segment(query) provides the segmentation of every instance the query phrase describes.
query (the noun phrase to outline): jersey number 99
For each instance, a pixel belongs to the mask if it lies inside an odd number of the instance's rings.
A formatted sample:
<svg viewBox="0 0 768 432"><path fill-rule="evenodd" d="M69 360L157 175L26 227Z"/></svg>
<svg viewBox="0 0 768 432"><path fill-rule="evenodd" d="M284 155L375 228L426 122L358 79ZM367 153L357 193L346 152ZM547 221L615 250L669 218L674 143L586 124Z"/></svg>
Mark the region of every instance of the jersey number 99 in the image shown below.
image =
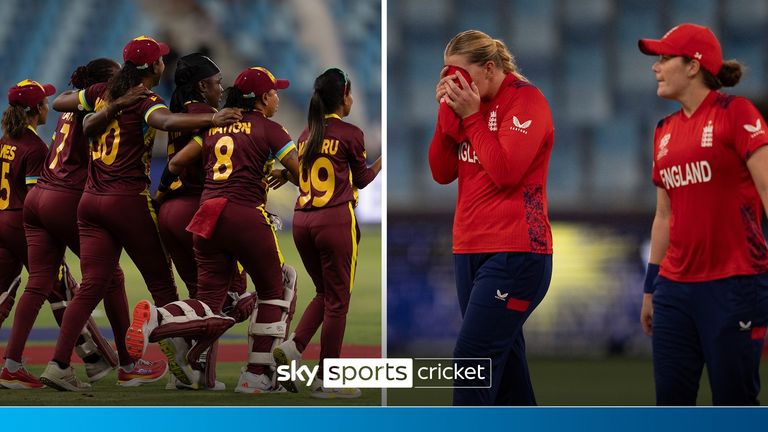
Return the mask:
<svg viewBox="0 0 768 432"><path fill-rule="evenodd" d="M332 162L326 157L320 156L314 162L309 172L309 178L305 177L305 170L300 170L300 184L301 194L299 198L299 203L302 207L307 204L311 199L313 207L323 207L329 202L333 195L335 188L335 177ZM325 180L321 180L321 171L324 171L324 176ZM315 195L316 192L322 195Z"/></svg>

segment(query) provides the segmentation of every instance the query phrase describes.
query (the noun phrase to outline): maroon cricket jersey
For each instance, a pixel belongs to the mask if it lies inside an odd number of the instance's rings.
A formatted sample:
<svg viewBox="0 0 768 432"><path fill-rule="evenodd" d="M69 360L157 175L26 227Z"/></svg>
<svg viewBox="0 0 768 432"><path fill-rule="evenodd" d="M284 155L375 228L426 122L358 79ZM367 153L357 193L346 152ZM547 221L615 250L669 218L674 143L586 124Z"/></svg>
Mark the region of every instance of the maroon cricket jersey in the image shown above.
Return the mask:
<svg viewBox="0 0 768 432"><path fill-rule="evenodd" d="M106 88L106 83L99 83L77 92L80 102L81 112L65 112L60 115L53 138L38 184L41 188L57 190L71 190L82 192L85 186L88 175L88 165L90 158L89 138L83 133L83 115L93 111L104 103L103 99Z"/></svg>
<svg viewBox="0 0 768 432"><path fill-rule="evenodd" d="M199 160L184 169L177 180L171 184L170 189L166 196L166 200L178 196L187 196L191 195L200 196L203 190L205 178L203 171L203 167L202 160ZM200 131L196 130L191 132L169 132L169 139L167 149L168 159L169 161L179 152L192 140L194 136L199 135ZM190 101L185 103L184 108L184 112L189 113L215 113L216 109L205 103L196 101Z"/></svg>
<svg viewBox="0 0 768 432"><path fill-rule="evenodd" d="M48 148L33 127L28 125L24 130L21 137L17 139L5 136L0 140L0 210L22 210L27 193L27 185L34 185L38 180Z"/></svg>
<svg viewBox="0 0 768 432"><path fill-rule="evenodd" d="M146 191L150 183L149 175L151 156L156 130L147 124L147 119L151 113L158 109L167 109L164 100L154 92L150 92L149 96L130 107L119 112L102 133L94 137L91 147L91 161L85 190L90 193L115 195L134 195Z"/></svg>
<svg viewBox="0 0 768 432"><path fill-rule="evenodd" d="M276 159L281 160L296 146L284 128L279 124L266 118L262 113L255 111L243 112L243 117L240 121L229 126L212 128L205 131L204 138L198 137L194 138L203 146L203 161L205 176L205 183L201 202L214 198L223 197L234 203L254 207L264 204L268 185L266 179Z"/></svg>
<svg viewBox="0 0 768 432"><path fill-rule="evenodd" d="M375 173L367 167L363 133L358 127L344 121L336 114L326 116L326 123L325 134L320 151L312 163L309 170L300 168L300 193L295 206L296 210L309 210L335 206L351 202L357 207L358 188L365 188L375 177ZM299 139L299 162L301 167L302 154L310 132L305 128Z"/></svg>

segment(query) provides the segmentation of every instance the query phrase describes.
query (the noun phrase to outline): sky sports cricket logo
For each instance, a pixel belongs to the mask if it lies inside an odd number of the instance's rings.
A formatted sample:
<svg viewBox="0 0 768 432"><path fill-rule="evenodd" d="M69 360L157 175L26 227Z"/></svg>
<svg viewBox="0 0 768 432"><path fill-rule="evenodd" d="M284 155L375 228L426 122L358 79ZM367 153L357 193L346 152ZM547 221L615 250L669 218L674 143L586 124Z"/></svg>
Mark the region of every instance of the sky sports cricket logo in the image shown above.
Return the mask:
<svg viewBox="0 0 768 432"><path fill-rule="evenodd" d="M325 359L322 372L323 386L329 388L490 388L492 379L490 358L455 359L451 358L359 358L355 359L345 358L343 359ZM288 365L277 366L277 376L279 380L291 380L295 382L304 382L309 388L318 377L319 366L302 365L298 362L293 361Z"/></svg>

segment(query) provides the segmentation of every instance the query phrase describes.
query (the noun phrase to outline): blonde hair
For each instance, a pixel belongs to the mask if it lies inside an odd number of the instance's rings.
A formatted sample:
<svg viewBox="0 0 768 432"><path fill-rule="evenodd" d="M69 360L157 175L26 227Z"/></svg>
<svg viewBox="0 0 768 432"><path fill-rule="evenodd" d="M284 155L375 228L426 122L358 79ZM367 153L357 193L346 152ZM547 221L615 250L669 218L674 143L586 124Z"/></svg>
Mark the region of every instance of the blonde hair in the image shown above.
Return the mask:
<svg viewBox="0 0 768 432"><path fill-rule="evenodd" d="M454 55L461 55L466 56L470 63L483 65L489 61L491 61L506 74L513 74L519 79L525 81L529 80L519 72L514 57L503 42L498 39L494 39L485 33L477 30L468 30L458 34L451 39L446 46L444 54L446 57Z"/></svg>

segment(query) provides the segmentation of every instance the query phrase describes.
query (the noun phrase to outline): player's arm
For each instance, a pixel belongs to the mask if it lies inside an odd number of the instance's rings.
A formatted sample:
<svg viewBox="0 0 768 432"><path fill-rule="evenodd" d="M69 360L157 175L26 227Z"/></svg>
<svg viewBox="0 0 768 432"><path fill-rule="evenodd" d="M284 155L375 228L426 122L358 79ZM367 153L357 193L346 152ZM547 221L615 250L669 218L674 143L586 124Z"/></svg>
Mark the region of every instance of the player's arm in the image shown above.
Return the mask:
<svg viewBox="0 0 768 432"><path fill-rule="evenodd" d="M441 132L439 126L437 126L429 147L428 158L430 168L433 179L440 184L449 184L458 178L458 144L449 137Z"/></svg>
<svg viewBox="0 0 768 432"><path fill-rule="evenodd" d="M79 95L80 91L76 90L67 90L57 96L53 101L51 105L53 109L59 112L76 112L78 109L78 105L80 105L80 100Z"/></svg>
<svg viewBox="0 0 768 432"><path fill-rule="evenodd" d="M168 131L193 131L199 129L229 125L238 121L242 118L241 110L234 108L226 108L222 110L211 114L205 113L172 113L167 107L163 106L158 109L151 110L146 117L146 121L152 128Z"/></svg>
<svg viewBox="0 0 768 432"><path fill-rule="evenodd" d="M503 119L498 119L498 134L489 131L482 113L479 111L480 99L479 91L474 83L470 85L459 73L460 87L450 80L447 84L446 102L462 117L462 124L482 166L496 186L500 188L515 187L521 182L548 136L553 133L546 101L537 89L531 87L520 89L512 102ZM523 125L519 127L513 122L516 116L521 117L516 121L522 121Z"/></svg>
<svg viewBox="0 0 768 432"><path fill-rule="evenodd" d="M768 212L768 144L760 147L753 153L751 155L747 161L747 165L754 183L761 199L764 209Z"/></svg>
<svg viewBox="0 0 768 432"><path fill-rule="evenodd" d="M187 145L174 155L172 159L167 164L162 174L154 199L159 202L164 198L165 194L169 191L171 186L178 178L185 168L192 165L202 157L202 137L198 136L194 136Z"/></svg>
<svg viewBox="0 0 768 432"><path fill-rule="evenodd" d="M657 205L651 232L651 246L649 262L645 282L643 300L640 319L642 328L646 335L650 336L652 333L652 325L653 309L652 304L653 284L659 271L659 265L666 253L669 245L669 238L671 211L671 206L669 197L665 189L661 188L657 188Z"/></svg>
<svg viewBox="0 0 768 432"><path fill-rule="evenodd" d="M86 136L93 136L102 132L117 115L120 111L133 105L145 98L151 93L141 84L130 89L123 95L114 101L110 102L103 108L96 112L86 115L83 121L83 131ZM78 103L82 104L84 91L80 91L78 98Z"/></svg>
<svg viewBox="0 0 768 432"><path fill-rule="evenodd" d="M365 149L363 132L357 129L354 134L350 136L347 158L352 176L352 183L356 188L361 189L365 187L373 181L380 171L381 167L381 157L377 158L371 166L367 166L367 154Z"/></svg>

